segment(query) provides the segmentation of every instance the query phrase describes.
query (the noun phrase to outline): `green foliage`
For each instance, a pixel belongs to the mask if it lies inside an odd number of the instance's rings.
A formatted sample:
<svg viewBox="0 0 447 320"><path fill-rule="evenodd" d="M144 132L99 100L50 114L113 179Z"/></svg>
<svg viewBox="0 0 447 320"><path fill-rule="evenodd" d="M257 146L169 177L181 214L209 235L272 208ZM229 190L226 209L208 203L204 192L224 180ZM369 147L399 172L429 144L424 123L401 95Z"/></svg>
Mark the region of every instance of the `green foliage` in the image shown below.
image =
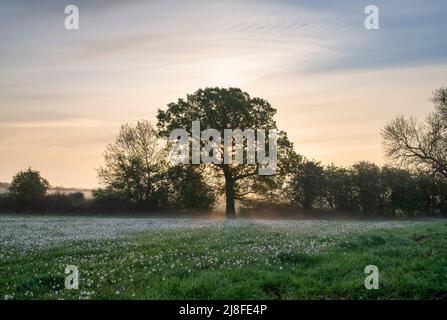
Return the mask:
<svg viewBox="0 0 447 320"><path fill-rule="evenodd" d="M213 128L222 132L226 129L276 129L277 125L273 118L276 111L266 100L253 97L237 88L205 88L167 105L167 110L158 110L157 130L147 121L139 121L135 126L128 124L123 125L114 143L109 145L104 154L105 164L97 171L103 188L94 191L92 201L59 193L46 195L49 184L38 172L30 169L18 173L8 187L8 194L3 194L4 184L0 184L0 212L27 210L47 210L54 212L115 210L188 209L202 211L209 211L221 195L225 194L227 217L235 217L235 202L276 210L303 208L346 213L361 213L365 216L377 215L402 216L447 215L447 164L446 156L447 134L447 88L441 88L433 92L431 100L435 108L422 123L402 117L397 118L386 126L382 132L386 153L391 159L408 166L404 169L387 166L381 168L367 161L361 161L346 169L333 165L323 166L319 162L304 160L295 151L285 132L280 131L278 137L278 155L277 174L273 176L258 176L259 165L216 164L212 166L196 165L170 166L167 162L166 139L172 129L182 128L191 132L191 122L199 119L203 128ZM244 158L248 151L244 146Z"/></svg>
<svg viewBox="0 0 447 320"><path fill-rule="evenodd" d="M324 168L318 162L312 161L306 161L299 165L295 176L292 181L293 197L293 201L296 203L301 204L304 209L309 209L313 208L317 201L323 196L324 188Z"/></svg>
<svg viewBox="0 0 447 320"><path fill-rule="evenodd" d="M93 190L92 195L92 207L98 211L103 210L107 212L114 211L123 211L129 210L133 207L126 195L121 191L114 190L109 188L100 189Z"/></svg>
<svg viewBox="0 0 447 320"><path fill-rule="evenodd" d="M277 127L273 117L276 111L267 101L259 98L253 98L247 93L237 88L206 88L197 90L194 94L187 95L186 100L179 98L177 102L169 103L166 111L158 110L157 118L158 122L157 126L161 135L169 136L169 134L173 129L182 128L191 133L191 121L200 120L202 128L213 128L222 132L226 128L234 129L238 128L243 129L272 129Z"/></svg>
<svg viewBox="0 0 447 320"><path fill-rule="evenodd" d="M4 183L0 182L0 194L3 193L5 193L8 189L9 188L9 184L8 183Z"/></svg>
<svg viewBox="0 0 447 320"><path fill-rule="evenodd" d="M38 206L41 203L45 196L50 186L49 182L40 175L40 172L32 170L30 167L28 170L20 172L14 176L8 190L10 194L16 202L17 206L31 208Z"/></svg>
<svg viewBox="0 0 447 320"><path fill-rule="evenodd" d="M105 164L97 171L101 182L108 191L114 191L120 193L125 196L127 200L137 206L149 208L161 206L154 194L162 187L161 182L161 176L165 166L165 154L161 143L156 132L148 121L138 121L135 126L128 124L122 125L118 136L113 144L109 144L104 154Z"/></svg>
<svg viewBox="0 0 447 320"><path fill-rule="evenodd" d="M354 181L351 170L335 166L332 164L324 168L324 178L323 185L324 193L323 195L326 200L326 202L330 209L342 212L350 212L358 210L354 192Z"/></svg>
<svg viewBox="0 0 447 320"><path fill-rule="evenodd" d="M375 213L380 213L383 208L382 193L383 189L381 183L381 173L380 169L377 165L365 161L361 161L353 165L352 170L353 181L357 200L361 211L368 214Z"/></svg>
<svg viewBox="0 0 447 320"><path fill-rule="evenodd" d="M266 130L278 128L273 118L277 111L265 100L260 98L252 97L247 93L238 88L206 88L197 90L194 94L187 95L187 99L180 99L176 102L168 104L167 110L158 110L157 117L158 121L157 125L160 135L167 137L172 130L182 128L191 133L191 127L192 121L199 120L203 128L212 128L222 132L226 129L262 129ZM288 139L285 132L280 132L278 140L278 160L279 174L274 177L259 177L258 172L259 165L250 165L220 164L214 166L217 181L223 181L224 185L220 189L225 190L226 204L226 210L229 217L235 217L235 200L243 198L248 195L255 196L273 196L268 190L278 190L278 187L283 185L290 170L300 157L293 150L293 145ZM222 141L221 150L225 147ZM245 146L243 154L247 152ZM275 184L277 188L271 188Z"/></svg>
<svg viewBox="0 0 447 320"><path fill-rule="evenodd" d="M201 173L194 166L182 165L178 165L168 169L165 175L165 192L168 196L167 202L168 201L170 207L176 208L203 211L210 211L215 203L215 196L212 189L205 181Z"/></svg>
<svg viewBox="0 0 447 320"><path fill-rule="evenodd" d="M105 155L105 165L99 169L99 177L105 188L97 190L93 193L93 206L98 209L121 211L128 209L135 210L151 210L171 208L182 209L211 210L215 200L214 194L206 183L201 173L195 169L179 166L170 167L166 161L167 156L165 139L161 139L148 121L140 121L134 126L127 124L123 125L115 143L108 146Z"/></svg>
<svg viewBox="0 0 447 320"><path fill-rule="evenodd" d="M80 192L65 194L61 192L57 192L52 194L48 194L45 198L44 203L46 212L67 213L83 212L88 212L88 206L89 202L85 198L84 194Z"/></svg>
<svg viewBox="0 0 447 320"><path fill-rule="evenodd" d="M332 165L324 167L313 161L307 161L300 165L289 186L292 191L292 202L306 209L313 209L330 210L343 213L353 213L360 212L365 215L411 216L445 215L447 207L447 180L440 176L429 175L423 172L412 172L408 170L395 168L387 166L380 168L374 164L365 161L359 162L347 169Z"/></svg>

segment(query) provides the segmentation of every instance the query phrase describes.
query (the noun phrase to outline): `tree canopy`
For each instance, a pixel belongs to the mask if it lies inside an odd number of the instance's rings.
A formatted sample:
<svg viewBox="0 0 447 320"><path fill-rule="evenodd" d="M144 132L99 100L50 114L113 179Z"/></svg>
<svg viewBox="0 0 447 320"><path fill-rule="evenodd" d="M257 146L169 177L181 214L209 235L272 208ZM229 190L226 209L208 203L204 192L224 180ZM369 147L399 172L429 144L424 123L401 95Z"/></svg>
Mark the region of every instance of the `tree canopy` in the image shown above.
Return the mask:
<svg viewBox="0 0 447 320"><path fill-rule="evenodd" d="M105 189L95 191L93 195L97 202L102 207L112 203L115 207L130 206L142 209L163 209L173 207L181 209L210 210L216 198L200 172L191 167L181 165L171 166L167 160L166 139L161 139L151 124L144 119L135 125L123 124L119 133L114 143L109 144L104 154L105 164L97 171L101 182Z"/></svg>
<svg viewBox="0 0 447 320"><path fill-rule="evenodd" d="M166 157L156 131L148 121L138 121L135 126L128 124L122 125L119 134L114 143L108 145L104 155L105 164L98 170L98 174L101 184L112 190L116 190L122 192L126 198L130 201L140 205L154 205L156 200L155 196L160 187L160 172L164 165Z"/></svg>
<svg viewBox="0 0 447 320"><path fill-rule="evenodd" d="M266 100L252 96L238 88L207 88L197 90L195 93L187 95L186 99L180 99L176 102L169 103L166 110L159 109L157 114L159 134L168 137L172 130L182 128L191 133L192 122L198 120L203 128L212 128L222 132L226 129L252 129L257 130L262 129L266 131L278 128L273 118L276 111ZM248 195L263 194L259 190L273 190L267 185L282 185L281 179L285 178L288 171L299 161L299 157L293 150L293 145L288 139L285 132L279 132L277 143L278 152L277 156L278 174L273 177L266 176L262 177L258 176L259 163L253 164L241 164L229 163L213 164L216 174L220 176L224 185L226 204L226 212L228 217L234 217L236 212L235 201ZM224 147L223 140L219 147L223 155ZM247 155L247 145L245 144L243 155Z"/></svg>
<svg viewBox="0 0 447 320"><path fill-rule="evenodd" d="M8 190L18 203L21 205L32 207L44 198L50 186L49 182L41 176L40 172L33 170L30 168L25 171L21 171L14 176Z"/></svg>

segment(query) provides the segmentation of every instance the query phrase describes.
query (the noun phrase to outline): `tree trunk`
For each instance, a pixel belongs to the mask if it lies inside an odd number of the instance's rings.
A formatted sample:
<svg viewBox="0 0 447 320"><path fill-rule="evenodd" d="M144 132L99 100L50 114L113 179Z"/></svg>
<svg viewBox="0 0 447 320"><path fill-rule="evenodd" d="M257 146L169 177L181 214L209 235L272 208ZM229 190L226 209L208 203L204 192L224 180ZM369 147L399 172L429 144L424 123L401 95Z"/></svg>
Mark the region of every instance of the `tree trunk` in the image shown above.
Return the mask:
<svg viewBox="0 0 447 320"><path fill-rule="evenodd" d="M223 168L225 180L226 200L226 216L228 219L232 219L236 218L235 200L234 189L234 179L233 179L229 165L225 164L224 164Z"/></svg>

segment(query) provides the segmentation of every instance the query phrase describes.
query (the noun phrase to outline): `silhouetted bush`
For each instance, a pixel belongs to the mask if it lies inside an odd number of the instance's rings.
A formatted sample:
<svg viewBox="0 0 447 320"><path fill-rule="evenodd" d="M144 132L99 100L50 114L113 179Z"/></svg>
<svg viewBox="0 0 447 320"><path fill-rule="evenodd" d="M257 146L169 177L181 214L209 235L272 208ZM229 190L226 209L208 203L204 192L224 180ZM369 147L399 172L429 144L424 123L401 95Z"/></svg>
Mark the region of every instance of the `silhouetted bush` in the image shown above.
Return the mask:
<svg viewBox="0 0 447 320"><path fill-rule="evenodd" d="M248 217L263 216L267 218L297 216L321 218L326 217L402 217L447 216L447 179L440 176L388 167L380 168L371 163L360 162L349 168L339 168L332 165L326 167L314 162L305 164L297 173L301 177L293 177L289 183L290 193L276 199L247 199L240 203L240 215ZM195 167L181 165L172 167L159 175L158 188L145 200L137 200L125 192L110 188L98 189L92 192L92 198L86 198L82 192L66 193L61 190L45 195L48 184L36 171L29 170L16 175L8 191L0 193L0 213L104 214L162 213L167 215L179 213L198 213L212 211L216 195Z"/></svg>
<svg viewBox="0 0 447 320"><path fill-rule="evenodd" d="M447 179L440 175L427 174L423 172L413 172L408 170L386 167L381 168L374 164L365 161L359 162L349 168L339 168L333 165L324 167L312 161L307 161L302 166L303 170L298 170L290 185L292 197L291 201L301 213L311 211L320 212L329 211L335 214L355 214L367 217L371 216L406 217L435 216L447 215Z"/></svg>
<svg viewBox="0 0 447 320"><path fill-rule="evenodd" d="M77 192L68 194L58 193L47 195L44 200L45 210L46 212L69 213L76 213L89 211L90 207L90 201L87 201L82 193Z"/></svg>
<svg viewBox="0 0 447 320"><path fill-rule="evenodd" d="M108 189L98 189L93 191L92 196L91 208L96 211L116 212L130 210L135 210L135 208L127 198L123 192L116 191Z"/></svg>
<svg viewBox="0 0 447 320"><path fill-rule="evenodd" d="M44 209L45 197L46 193L50 186L49 182L40 175L40 172L30 169L20 172L14 176L8 190L8 196L12 198L14 205L16 211L39 211Z"/></svg>
<svg viewBox="0 0 447 320"><path fill-rule="evenodd" d="M6 193L0 193L0 212L7 213L12 213L16 211L16 207L13 199L10 194Z"/></svg>
<svg viewBox="0 0 447 320"><path fill-rule="evenodd" d="M191 210L206 212L211 210L215 202L216 197L209 185L205 181L204 177L191 166L186 165L178 165L168 169L164 176L165 178L165 189L163 193L166 198L166 205L172 208Z"/></svg>

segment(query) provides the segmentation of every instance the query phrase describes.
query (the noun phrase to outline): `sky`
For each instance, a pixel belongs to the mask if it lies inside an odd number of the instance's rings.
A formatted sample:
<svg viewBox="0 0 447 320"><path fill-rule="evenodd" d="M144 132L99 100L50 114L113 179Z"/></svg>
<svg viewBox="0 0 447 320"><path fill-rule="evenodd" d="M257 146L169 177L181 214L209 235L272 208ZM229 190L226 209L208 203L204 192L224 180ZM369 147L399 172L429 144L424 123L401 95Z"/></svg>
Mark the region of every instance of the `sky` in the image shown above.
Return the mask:
<svg viewBox="0 0 447 320"><path fill-rule="evenodd" d="M0 181L10 181L14 174L29 167L38 170L55 186L92 188L98 185L96 170L102 163L103 150L114 140L122 123L146 119L156 124L156 110L203 87L239 87L251 95L268 100L277 110L276 118L279 128L286 131L300 154L323 163L348 166L360 160L368 160L382 165L384 161L380 131L386 123L398 115L414 116L420 119L432 109L429 98L434 89L447 85L447 2L439 0L349 1L233 1L185 0L181 1L55 0L1 0L0 10ZM369 30L364 27L365 7L372 4L379 8L379 30ZM76 5L79 9L79 30L67 30L64 25L66 5Z"/></svg>

